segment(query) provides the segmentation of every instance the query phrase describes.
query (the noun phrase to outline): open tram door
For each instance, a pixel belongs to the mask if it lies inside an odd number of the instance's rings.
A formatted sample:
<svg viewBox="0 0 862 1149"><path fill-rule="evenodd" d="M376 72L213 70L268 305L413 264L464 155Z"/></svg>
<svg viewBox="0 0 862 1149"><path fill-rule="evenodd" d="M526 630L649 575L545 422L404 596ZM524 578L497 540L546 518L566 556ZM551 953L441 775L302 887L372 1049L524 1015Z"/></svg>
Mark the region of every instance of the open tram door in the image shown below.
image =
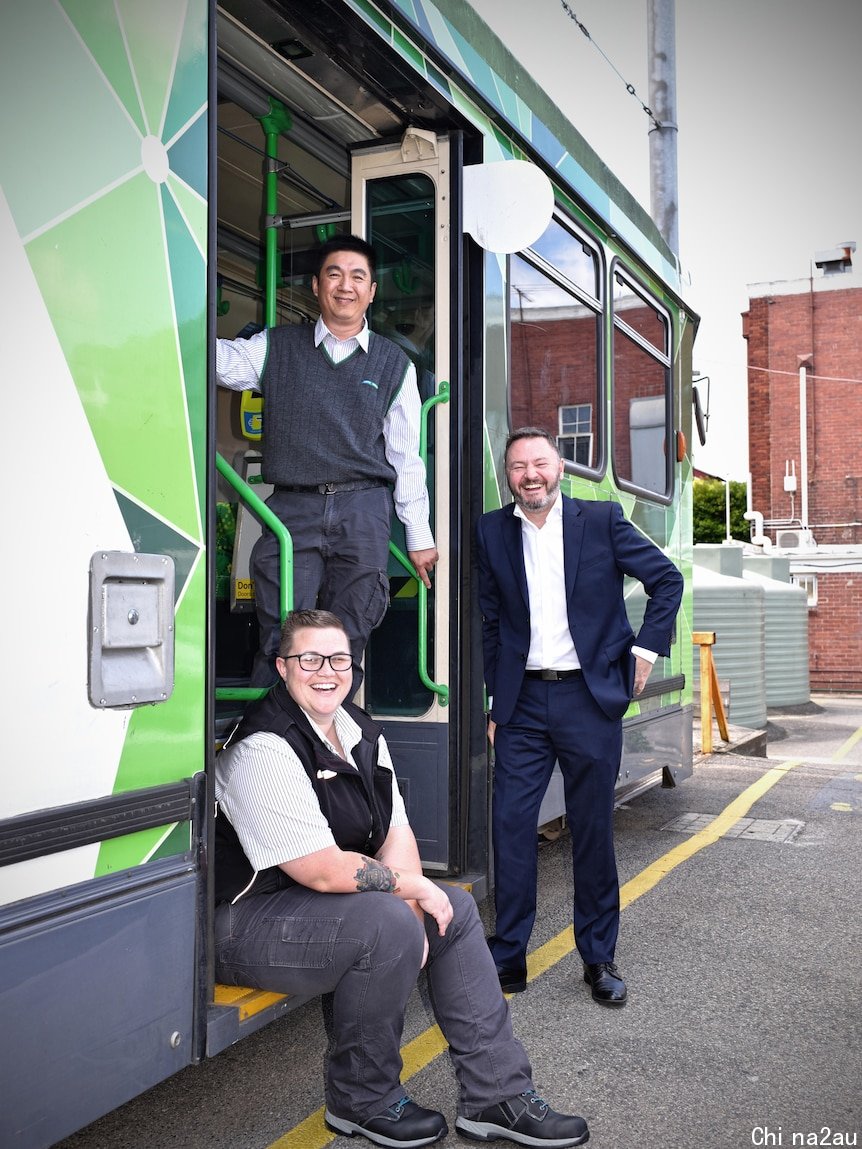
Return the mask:
<svg viewBox="0 0 862 1149"><path fill-rule="evenodd" d="M365 680L356 700L384 723L427 871L440 876L486 875L488 866L488 768L482 709L481 652L470 577L469 542L483 475L482 363L464 368L471 347L478 358L483 341L482 253L464 238L460 217L462 170L482 159L483 136L423 74L413 72L362 18L339 0L307 6L292 0L275 9L249 0L225 0L217 9L218 93L218 282L223 292L215 322L217 335L236 339L252 324L313 323L319 311L310 288L316 248L331 237L353 231L370 239L378 258L377 297L368 314L373 329L401 344L416 363L425 432L434 538L440 557L428 595L398 556L406 556L406 539L394 514L388 614L372 635L366 653ZM219 466L229 588L217 605L216 722L232 723L237 703L246 697L249 665L257 641L244 531L260 533L260 519L245 492L237 498ZM260 477L249 470L260 447L246 433L237 395L218 389L216 452L251 485ZM469 282L477 294L472 307L463 304ZM465 374L474 383L475 401L461 382ZM278 46L298 48L289 59Z"/></svg>
<svg viewBox="0 0 862 1149"><path fill-rule="evenodd" d="M452 495L461 488L461 444L452 440L462 399L459 346L453 348L452 295L460 296L460 228L451 213L459 198L452 195L452 164L459 173L461 137L408 127L398 141L354 150L351 155L351 228L372 242L377 258L377 292L369 316L371 328L402 346L415 366L422 408L421 451L426 463L432 528L440 559L432 575L432 588L427 592L409 568L404 528L394 515L389 567L390 601L386 617L370 638L365 657L365 677L359 700L384 725L427 873L462 874L465 866L460 776L461 732L458 711L459 629L458 568L459 500Z"/></svg>

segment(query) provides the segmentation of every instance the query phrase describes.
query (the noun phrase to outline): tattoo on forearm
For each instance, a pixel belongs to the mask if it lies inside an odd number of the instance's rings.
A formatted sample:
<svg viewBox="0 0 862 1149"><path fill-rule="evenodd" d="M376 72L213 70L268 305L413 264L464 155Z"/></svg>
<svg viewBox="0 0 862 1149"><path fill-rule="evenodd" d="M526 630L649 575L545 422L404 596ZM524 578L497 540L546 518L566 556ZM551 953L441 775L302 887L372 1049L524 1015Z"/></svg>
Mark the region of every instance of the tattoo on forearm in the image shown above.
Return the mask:
<svg viewBox="0 0 862 1149"><path fill-rule="evenodd" d="M373 891L395 893L398 885L399 874L381 863L372 859L363 857L363 864L355 873L357 892L364 892Z"/></svg>

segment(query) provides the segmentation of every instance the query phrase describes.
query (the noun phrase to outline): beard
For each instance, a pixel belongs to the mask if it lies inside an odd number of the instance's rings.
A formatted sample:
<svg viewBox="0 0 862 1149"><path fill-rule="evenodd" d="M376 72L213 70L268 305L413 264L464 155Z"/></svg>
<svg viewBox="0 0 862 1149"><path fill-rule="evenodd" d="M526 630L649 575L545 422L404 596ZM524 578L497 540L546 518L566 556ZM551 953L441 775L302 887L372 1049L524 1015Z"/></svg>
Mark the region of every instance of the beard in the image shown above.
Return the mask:
<svg viewBox="0 0 862 1149"><path fill-rule="evenodd" d="M553 482L545 485L544 489L538 489L534 491L525 493L509 484L510 490L517 505L526 512L540 512L551 506L555 500L560 489L560 480L558 476Z"/></svg>

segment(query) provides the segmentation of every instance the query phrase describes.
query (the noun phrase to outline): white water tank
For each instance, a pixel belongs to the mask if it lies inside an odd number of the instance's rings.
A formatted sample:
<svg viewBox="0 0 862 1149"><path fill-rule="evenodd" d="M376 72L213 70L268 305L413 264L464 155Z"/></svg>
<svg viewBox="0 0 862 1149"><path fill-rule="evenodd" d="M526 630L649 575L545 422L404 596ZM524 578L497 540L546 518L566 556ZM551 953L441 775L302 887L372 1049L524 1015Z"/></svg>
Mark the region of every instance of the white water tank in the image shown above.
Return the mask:
<svg viewBox="0 0 862 1149"><path fill-rule="evenodd" d="M762 584L742 578L742 547L730 544L717 546L699 544L694 547L693 586L693 630L715 632L716 640L712 653L719 681L730 683L730 704L727 718L732 725L763 730L767 724L765 657L765 593ZM699 657L694 652L695 701L699 698Z"/></svg>
<svg viewBox="0 0 862 1149"><path fill-rule="evenodd" d="M763 586L765 597L765 667L767 708L800 705L810 701L808 614L807 594L804 588L790 582L790 560L783 556L743 554L742 578Z"/></svg>

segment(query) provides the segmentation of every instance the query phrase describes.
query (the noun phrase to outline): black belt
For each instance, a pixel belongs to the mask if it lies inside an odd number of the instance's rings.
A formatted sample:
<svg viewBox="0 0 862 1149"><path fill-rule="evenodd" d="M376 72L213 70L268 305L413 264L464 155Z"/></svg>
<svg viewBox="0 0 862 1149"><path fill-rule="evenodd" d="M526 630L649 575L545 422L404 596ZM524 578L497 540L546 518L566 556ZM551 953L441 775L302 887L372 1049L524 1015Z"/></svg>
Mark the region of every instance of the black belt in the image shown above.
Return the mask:
<svg viewBox="0 0 862 1149"><path fill-rule="evenodd" d="M579 669L557 670L553 669L527 669L525 672L525 678L535 679L545 681L561 681L573 678L581 675L582 671Z"/></svg>
<svg viewBox="0 0 862 1149"><path fill-rule="evenodd" d="M317 493L323 495L336 493L357 491L379 487L388 485L384 480L363 480L340 482L332 482L310 485L279 485L275 487L276 491L295 493Z"/></svg>

